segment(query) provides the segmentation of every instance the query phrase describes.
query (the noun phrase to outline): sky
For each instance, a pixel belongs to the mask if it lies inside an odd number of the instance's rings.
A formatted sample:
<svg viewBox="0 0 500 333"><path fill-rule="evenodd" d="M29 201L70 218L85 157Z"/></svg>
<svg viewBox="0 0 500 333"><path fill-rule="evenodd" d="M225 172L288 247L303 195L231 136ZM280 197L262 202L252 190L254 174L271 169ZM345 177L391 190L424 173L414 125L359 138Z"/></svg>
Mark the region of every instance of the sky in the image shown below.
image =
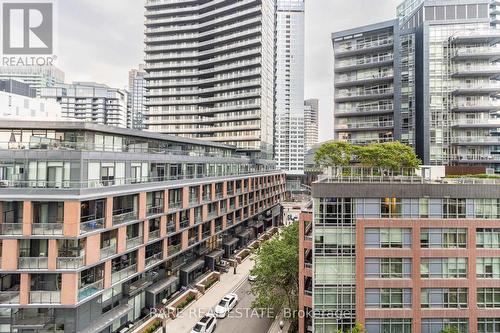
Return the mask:
<svg viewBox="0 0 500 333"><path fill-rule="evenodd" d="M56 50L57 60L56 65L66 73L66 81L94 81L118 88L123 88L127 85L128 71L143 62L144 0L57 0L56 33ZM320 102L320 142L333 138L333 50L330 36L332 32L395 18L396 7L402 0L306 0L305 91L305 98L318 98Z"/></svg>

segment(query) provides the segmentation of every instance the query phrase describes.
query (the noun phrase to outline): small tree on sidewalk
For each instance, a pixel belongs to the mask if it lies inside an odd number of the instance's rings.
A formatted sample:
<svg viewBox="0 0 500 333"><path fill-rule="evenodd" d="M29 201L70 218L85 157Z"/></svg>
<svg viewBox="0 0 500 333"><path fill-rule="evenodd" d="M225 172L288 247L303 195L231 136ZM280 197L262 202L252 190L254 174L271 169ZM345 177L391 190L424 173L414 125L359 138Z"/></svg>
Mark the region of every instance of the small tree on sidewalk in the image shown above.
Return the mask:
<svg viewBox="0 0 500 333"><path fill-rule="evenodd" d="M299 269L298 257L299 249L299 232L298 223L296 222L289 226L285 227L278 236L264 243L255 258L255 265L251 272L256 278L252 285L251 292L255 297L251 308L258 309L267 309L272 310L275 316L281 312L285 308L291 310L292 315L296 314L298 309Z"/></svg>

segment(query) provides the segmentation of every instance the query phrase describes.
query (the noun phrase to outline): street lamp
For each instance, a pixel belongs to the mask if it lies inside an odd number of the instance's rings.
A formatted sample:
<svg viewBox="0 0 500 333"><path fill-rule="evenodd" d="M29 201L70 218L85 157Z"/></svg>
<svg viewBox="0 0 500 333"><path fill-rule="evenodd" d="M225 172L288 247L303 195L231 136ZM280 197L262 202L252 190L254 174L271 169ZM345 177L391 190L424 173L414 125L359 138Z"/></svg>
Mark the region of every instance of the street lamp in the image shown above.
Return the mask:
<svg viewBox="0 0 500 333"><path fill-rule="evenodd" d="M166 306L166 305L168 301L166 298L163 298L161 302L163 305L163 311L161 311L160 315L162 320L163 326L163 333L167 333L167 326L168 312Z"/></svg>

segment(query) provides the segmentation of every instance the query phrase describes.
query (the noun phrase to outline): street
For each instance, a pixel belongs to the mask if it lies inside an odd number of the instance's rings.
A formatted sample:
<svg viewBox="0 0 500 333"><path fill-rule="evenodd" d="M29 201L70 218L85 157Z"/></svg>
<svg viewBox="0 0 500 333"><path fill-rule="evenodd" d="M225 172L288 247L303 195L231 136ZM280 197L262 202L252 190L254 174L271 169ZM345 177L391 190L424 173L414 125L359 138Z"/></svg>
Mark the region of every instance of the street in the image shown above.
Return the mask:
<svg viewBox="0 0 500 333"><path fill-rule="evenodd" d="M239 297L239 301L235 308L231 312L227 318L222 319L218 319L216 333L267 333L272 324L273 320L271 319L257 317L256 312L252 311L250 308L253 297L249 292L251 288L250 282L246 281L235 292Z"/></svg>

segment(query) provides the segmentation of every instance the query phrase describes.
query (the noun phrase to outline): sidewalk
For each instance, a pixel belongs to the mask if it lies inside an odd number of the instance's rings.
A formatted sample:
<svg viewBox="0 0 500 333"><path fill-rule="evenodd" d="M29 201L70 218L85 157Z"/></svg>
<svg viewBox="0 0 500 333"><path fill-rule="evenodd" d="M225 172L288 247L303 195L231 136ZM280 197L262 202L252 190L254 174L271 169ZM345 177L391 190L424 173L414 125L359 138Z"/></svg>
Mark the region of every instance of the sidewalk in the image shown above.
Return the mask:
<svg viewBox="0 0 500 333"><path fill-rule="evenodd" d="M221 280L199 299L186 309L175 320L167 322L167 333L189 333L194 326L201 317L218 303L220 299L237 288L242 283L246 280L249 273L255 262L249 258L248 258L237 267L237 274L233 275L233 268L231 267L227 273L221 275Z"/></svg>
<svg viewBox="0 0 500 333"><path fill-rule="evenodd" d="M288 330L290 327L290 322L285 320L284 320L282 315L279 315L273 323L271 327L269 328L268 333L281 333L288 332ZM284 325L284 327L282 331L279 326L279 325L280 321L283 321Z"/></svg>

